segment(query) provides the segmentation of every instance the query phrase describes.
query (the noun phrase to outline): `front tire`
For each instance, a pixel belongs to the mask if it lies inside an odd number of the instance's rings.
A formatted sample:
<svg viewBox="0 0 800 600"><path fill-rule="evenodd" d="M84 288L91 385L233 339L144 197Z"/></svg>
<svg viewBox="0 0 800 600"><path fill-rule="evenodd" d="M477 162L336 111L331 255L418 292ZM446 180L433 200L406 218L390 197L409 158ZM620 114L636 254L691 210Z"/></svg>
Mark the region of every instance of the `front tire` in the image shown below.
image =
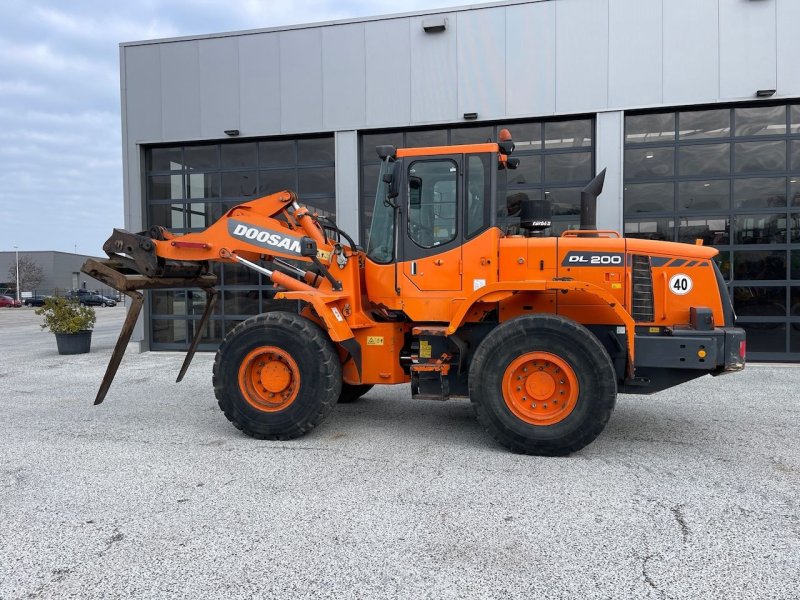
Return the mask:
<svg viewBox="0 0 800 600"><path fill-rule="evenodd" d="M477 348L470 367L469 382L470 397L479 421L500 444L518 453L542 455L567 455L584 447L598 436L608 421L615 404L617 392L615 371L607 351L595 336L580 324L557 315L527 315L502 323L491 332Z"/></svg>
<svg viewBox="0 0 800 600"><path fill-rule="evenodd" d="M219 406L229 420L244 433L260 439L285 440L296 438L306 433L321 423L333 409L341 392L342 380L339 359L327 335L314 323L296 314L284 312L271 312L253 317L236 326L224 339L216 355L213 373L213 383Z"/></svg>

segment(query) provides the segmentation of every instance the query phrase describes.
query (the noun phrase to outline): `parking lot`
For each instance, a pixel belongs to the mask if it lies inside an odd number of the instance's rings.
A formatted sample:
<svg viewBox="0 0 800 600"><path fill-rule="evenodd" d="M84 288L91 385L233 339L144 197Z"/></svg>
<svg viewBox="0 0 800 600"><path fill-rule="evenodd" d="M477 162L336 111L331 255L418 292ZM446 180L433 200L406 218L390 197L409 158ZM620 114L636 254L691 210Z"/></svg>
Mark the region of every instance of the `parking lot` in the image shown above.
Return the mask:
<svg viewBox="0 0 800 600"><path fill-rule="evenodd" d="M91 406L124 315L124 307L99 309L91 355L58 356L52 334L41 331L32 309L0 309L0 599L93 597L182 598L226 597L435 598L796 598L800 581L800 368L793 366L751 366L743 373L717 378L707 377L655 396L621 396L609 426L595 443L567 459L515 456L495 444L476 424L468 402L411 401L407 386L373 390L361 403L338 406L330 418L308 436L291 442L257 442L236 431L217 408L210 381L213 355L199 354L182 384L174 381L183 357L176 353L127 354L104 405Z"/></svg>

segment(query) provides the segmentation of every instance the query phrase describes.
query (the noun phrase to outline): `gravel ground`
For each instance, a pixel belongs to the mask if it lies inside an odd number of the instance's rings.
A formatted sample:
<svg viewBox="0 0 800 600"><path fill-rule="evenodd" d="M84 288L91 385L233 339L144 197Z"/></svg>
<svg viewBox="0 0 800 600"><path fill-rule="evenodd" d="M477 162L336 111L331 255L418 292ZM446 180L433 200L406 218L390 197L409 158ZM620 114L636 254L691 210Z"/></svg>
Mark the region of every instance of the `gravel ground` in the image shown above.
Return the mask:
<svg viewBox="0 0 800 600"><path fill-rule="evenodd" d="M251 440L234 429L217 409L210 381L213 355L199 354L183 383L173 383L183 357L172 353L128 354L104 405L91 406L124 315L122 307L99 310L91 355L59 357L52 335L39 331L32 309L0 309L0 598L248 598L252 597L411 598L797 598L800 584L800 424L800 367L752 366L741 374L701 379L651 397L621 396L609 426L596 442L569 458L519 457L500 448L477 426L467 402L410 401L407 385L374 390L360 403L339 406L323 425L302 439L280 443Z"/></svg>

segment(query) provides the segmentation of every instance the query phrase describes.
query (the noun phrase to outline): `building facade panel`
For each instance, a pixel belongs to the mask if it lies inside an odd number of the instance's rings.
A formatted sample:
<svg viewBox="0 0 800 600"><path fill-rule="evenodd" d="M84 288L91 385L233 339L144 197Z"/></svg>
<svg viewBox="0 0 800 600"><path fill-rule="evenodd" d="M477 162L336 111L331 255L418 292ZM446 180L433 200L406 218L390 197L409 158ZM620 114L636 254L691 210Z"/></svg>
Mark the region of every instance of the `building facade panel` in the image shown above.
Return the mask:
<svg viewBox="0 0 800 600"><path fill-rule="evenodd" d="M720 66L720 97L724 99L745 98L751 97L756 89L776 89L776 2L764 1L719 0Z"/></svg>
<svg viewBox="0 0 800 600"><path fill-rule="evenodd" d="M161 72L161 45L144 45L142 46L124 47L121 56L124 71L123 101L124 118L126 127L135 136L129 141L134 144L139 140L147 140L162 139L162 113Z"/></svg>
<svg viewBox="0 0 800 600"><path fill-rule="evenodd" d="M458 83L457 78L457 22L456 13L445 13L435 19L447 21L447 30L435 33L427 33L423 28L424 22L432 17L422 16L410 18L411 110L411 119L413 123L449 122L458 119L457 102Z"/></svg>
<svg viewBox="0 0 800 600"><path fill-rule="evenodd" d="M662 4L664 0L609 0L609 105L613 107L660 104L662 100L663 63L662 16Z"/></svg>
<svg viewBox="0 0 800 600"><path fill-rule="evenodd" d="M201 135L206 138L219 136L220 132L240 128L239 71L238 38L218 38L198 45L199 57L199 77L201 120Z"/></svg>
<svg viewBox="0 0 800 600"><path fill-rule="evenodd" d="M469 113L475 113L480 119L493 119L503 117L506 113L506 72L505 68L506 50L505 46L506 32L506 7L496 8L458 13L457 22L458 39L457 43L458 87L458 114L462 116Z"/></svg>
<svg viewBox="0 0 800 600"><path fill-rule="evenodd" d="M402 124L409 124L411 120L411 69L410 46L410 19L391 19L367 24L365 31L366 110L363 117L365 126L373 127Z"/></svg>
<svg viewBox="0 0 800 600"><path fill-rule="evenodd" d="M239 79L240 117L239 122L242 135L260 135L279 132L281 128L280 40L277 33L237 37L239 61L238 67ZM220 137L218 131L214 137Z"/></svg>
<svg viewBox="0 0 800 600"><path fill-rule="evenodd" d="M523 4L506 7L506 54L505 58L506 74L506 113L509 117L535 115L549 115L555 113L556 107L556 36L555 17L556 11L554 2L540 2L529 4Z"/></svg>
<svg viewBox="0 0 800 600"><path fill-rule="evenodd" d="M324 129L332 130L352 128L362 124L366 107L366 87L365 26L361 23L323 29L323 119Z"/></svg>
<svg viewBox="0 0 800 600"><path fill-rule="evenodd" d="M800 20L800 2L793 0L776 0L776 33L777 89L779 94L786 96L800 96L800 71L797 67L797 56L800 56L800 38L797 34L797 24Z"/></svg>
<svg viewBox="0 0 800 600"><path fill-rule="evenodd" d="M663 103L669 105L689 104L715 101L719 96L719 55L718 0L667 0L663 5Z"/></svg>
<svg viewBox="0 0 800 600"><path fill-rule="evenodd" d="M556 109L557 113L570 113L603 110L608 107L608 0L559 0L556 4Z"/></svg>
<svg viewBox="0 0 800 600"><path fill-rule="evenodd" d="M280 80L281 112L281 131L287 133L318 131L323 130L323 114L322 33L320 28L298 29L280 32Z"/></svg>
<svg viewBox="0 0 800 600"><path fill-rule="evenodd" d="M161 72L162 134L165 139L192 139L202 135L201 126L199 58L198 41L186 41L161 45Z"/></svg>

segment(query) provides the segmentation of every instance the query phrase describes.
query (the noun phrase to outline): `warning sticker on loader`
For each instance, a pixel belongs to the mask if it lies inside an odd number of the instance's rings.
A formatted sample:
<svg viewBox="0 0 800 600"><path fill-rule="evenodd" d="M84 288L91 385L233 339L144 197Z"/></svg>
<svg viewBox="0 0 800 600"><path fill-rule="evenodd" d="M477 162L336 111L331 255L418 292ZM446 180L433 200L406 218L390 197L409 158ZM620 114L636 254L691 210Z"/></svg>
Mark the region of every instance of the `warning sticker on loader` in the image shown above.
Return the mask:
<svg viewBox="0 0 800 600"><path fill-rule="evenodd" d="M420 341L419 358L431 358L432 352L432 348L429 342L424 340Z"/></svg>
<svg viewBox="0 0 800 600"><path fill-rule="evenodd" d="M367 345L370 346L380 346L384 345L384 338L381 336L368 336L367 339Z"/></svg>

